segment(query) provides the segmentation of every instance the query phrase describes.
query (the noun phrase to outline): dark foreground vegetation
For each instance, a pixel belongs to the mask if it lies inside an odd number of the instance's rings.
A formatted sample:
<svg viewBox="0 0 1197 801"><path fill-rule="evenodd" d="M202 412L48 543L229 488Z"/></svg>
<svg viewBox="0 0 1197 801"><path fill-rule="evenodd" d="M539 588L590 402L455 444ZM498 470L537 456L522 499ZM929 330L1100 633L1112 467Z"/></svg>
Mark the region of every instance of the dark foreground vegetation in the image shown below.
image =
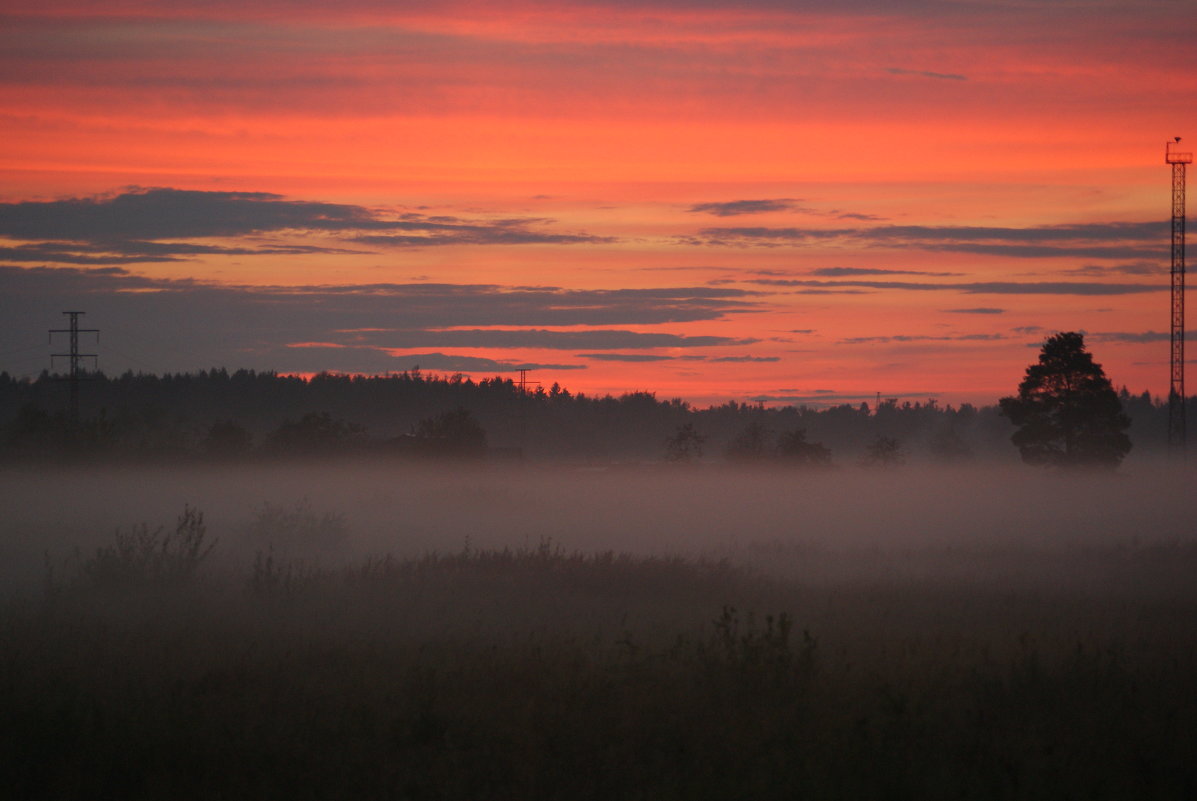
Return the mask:
<svg viewBox="0 0 1197 801"><path fill-rule="evenodd" d="M43 594L7 600L0 615L0 786L18 798L757 799L1057 799L1192 798L1197 791L1197 548L1186 544L1157 545L920 547L883 553L780 546L735 564L713 559L569 552L545 542L515 549L461 550L412 558L371 558L336 567L287 560L266 544L251 561L221 560L230 532L209 531L202 514L189 507L173 525L128 527L97 549L48 555Z"/></svg>

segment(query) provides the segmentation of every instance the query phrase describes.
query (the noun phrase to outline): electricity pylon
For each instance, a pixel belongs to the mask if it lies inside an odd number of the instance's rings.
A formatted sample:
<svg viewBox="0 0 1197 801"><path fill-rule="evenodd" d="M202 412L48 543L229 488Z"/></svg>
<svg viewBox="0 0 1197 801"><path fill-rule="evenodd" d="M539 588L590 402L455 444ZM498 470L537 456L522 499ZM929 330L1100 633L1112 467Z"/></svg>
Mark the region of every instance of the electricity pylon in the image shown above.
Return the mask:
<svg viewBox="0 0 1197 801"><path fill-rule="evenodd" d="M73 426L78 426L79 419L78 384L85 377L79 365L83 359L93 359L93 370L98 360L97 354L85 354L79 353L79 333L95 333L98 342L99 329L79 329L78 324L78 318L86 312L80 311L64 311L70 318L70 327L66 329L53 329L49 331L51 343L55 333L69 333L69 344L70 352L66 354L51 354L52 366L53 360L59 358L65 358L69 360L69 372L66 378L69 382L70 394L70 421Z"/></svg>

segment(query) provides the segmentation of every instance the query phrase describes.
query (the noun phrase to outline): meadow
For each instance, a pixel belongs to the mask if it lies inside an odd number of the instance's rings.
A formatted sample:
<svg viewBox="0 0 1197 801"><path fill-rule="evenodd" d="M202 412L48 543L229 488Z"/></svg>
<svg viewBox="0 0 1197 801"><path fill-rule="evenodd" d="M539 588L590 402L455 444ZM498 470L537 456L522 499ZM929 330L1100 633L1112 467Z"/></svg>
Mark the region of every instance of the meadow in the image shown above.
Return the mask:
<svg viewBox="0 0 1197 801"><path fill-rule="evenodd" d="M358 462L293 465L7 472L0 504L0 781L14 797L463 799L946 798L1179 798L1197 793L1197 512L1190 494L1194 471L1145 462L1117 474L1060 474L1009 466L756 472L718 467L449 466L433 469Z"/></svg>

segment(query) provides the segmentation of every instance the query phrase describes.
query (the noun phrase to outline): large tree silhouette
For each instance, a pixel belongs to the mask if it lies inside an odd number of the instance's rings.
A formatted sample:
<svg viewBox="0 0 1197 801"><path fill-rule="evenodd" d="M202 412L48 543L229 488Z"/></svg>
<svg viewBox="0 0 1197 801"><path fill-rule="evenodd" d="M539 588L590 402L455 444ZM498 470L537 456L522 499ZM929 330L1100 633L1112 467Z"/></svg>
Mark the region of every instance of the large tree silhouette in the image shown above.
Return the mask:
<svg viewBox="0 0 1197 801"><path fill-rule="evenodd" d="M1043 344L1038 363L1028 366L1017 396L1000 399L1001 412L1019 427L1011 438L1026 463L1062 466L1117 466L1132 447L1125 431L1131 423L1101 367L1085 349L1082 333L1064 332L1048 338Z"/></svg>

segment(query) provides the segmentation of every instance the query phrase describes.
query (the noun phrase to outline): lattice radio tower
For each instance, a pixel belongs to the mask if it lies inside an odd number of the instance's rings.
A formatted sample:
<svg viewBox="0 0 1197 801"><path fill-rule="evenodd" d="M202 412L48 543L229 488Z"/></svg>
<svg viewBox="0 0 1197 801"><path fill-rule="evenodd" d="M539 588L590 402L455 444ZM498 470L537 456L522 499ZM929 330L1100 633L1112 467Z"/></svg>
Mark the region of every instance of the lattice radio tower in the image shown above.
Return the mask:
<svg viewBox="0 0 1197 801"><path fill-rule="evenodd" d="M98 342L99 329L79 329L78 324L78 318L86 312L80 311L66 311L62 312L70 317L70 327L66 329L53 329L49 331L51 342L54 334L64 333L69 335L69 354L51 354L52 364L54 359L64 358L69 360L69 372L66 378L69 382L70 396L70 421L73 426L77 426L79 421L79 409L78 386L80 381L86 379L80 363L85 359L90 359L94 369L98 356L94 354L84 354L79 352L79 333L94 333Z"/></svg>
<svg viewBox="0 0 1197 801"><path fill-rule="evenodd" d="M1185 328L1184 311L1185 273L1185 215L1186 165L1193 160L1192 153L1179 152L1174 149L1182 139L1175 137L1173 141L1166 143L1165 161L1172 167L1171 281L1171 381L1169 399L1169 428L1168 441L1171 448L1184 450L1186 442L1185 397L1184 376L1185 372L1184 349Z"/></svg>

